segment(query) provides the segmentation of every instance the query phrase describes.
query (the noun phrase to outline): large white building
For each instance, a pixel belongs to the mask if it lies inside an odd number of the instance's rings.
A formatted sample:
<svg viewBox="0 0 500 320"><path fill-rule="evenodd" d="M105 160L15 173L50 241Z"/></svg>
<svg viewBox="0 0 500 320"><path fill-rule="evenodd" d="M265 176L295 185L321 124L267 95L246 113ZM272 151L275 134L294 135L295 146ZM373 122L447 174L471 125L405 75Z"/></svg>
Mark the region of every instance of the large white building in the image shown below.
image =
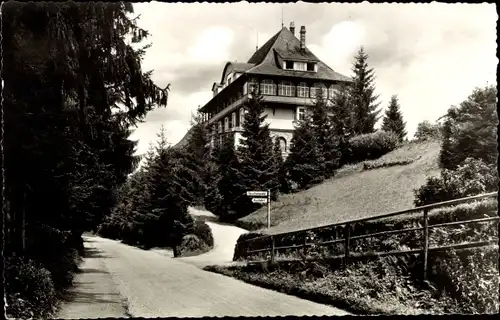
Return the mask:
<svg viewBox="0 0 500 320"><path fill-rule="evenodd" d="M298 39L295 34L295 28L292 21L288 30L285 26L253 54L247 63L227 62L223 70L220 82L215 82L212 87L213 95L212 99L199 109L213 132L212 141L215 146L221 143L227 134L235 134L235 144L238 144L244 116L242 106L249 98L253 89L259 87L266 107L265 112L273 139L277 139L280 143L284 157L288 154L296 120L301 119L307 107L313 105L317 92L322 91L323 97L331 98L340 84L352 82L351 78L340 74L336 72L316 57L306 46L306 31L303 25L300 30ZM188 132L179 144L184 144L189 136Z"/></svg>

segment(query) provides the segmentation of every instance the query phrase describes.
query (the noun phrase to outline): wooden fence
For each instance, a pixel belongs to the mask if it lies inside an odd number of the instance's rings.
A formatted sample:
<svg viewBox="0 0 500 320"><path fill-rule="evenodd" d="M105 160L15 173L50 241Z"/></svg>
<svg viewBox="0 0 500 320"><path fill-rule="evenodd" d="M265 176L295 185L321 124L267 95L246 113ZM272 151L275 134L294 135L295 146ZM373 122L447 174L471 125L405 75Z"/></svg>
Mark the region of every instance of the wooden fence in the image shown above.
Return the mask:
<svg viewBox="0 0 500 320"><path fill-rule="evenodd" d="M500 220L499 216L443 223L429 225L428 216L430 210L446 207L497 196L497 192L490 193L447 201L391 213L359 219L338 223L274 234L266 235L245 240L238 243L237 246L241 246L259 240L270 239L270 247L262 248L255 250L244 250L244 258L251 263L252 261L248 259L250 254L266 252L270 252L270 262L290 261L299 260L318 260L316 257L308 258L306 253L308 247L315 246L326 246L333 245L337 243L344 243L343 255L328 257L328 259L344 258L345 264L352 257L363 257L423 253L423 278L427 279L427 265L429 252L453 249L458 250L469 248L488 246L494 244L498 244L498 240L482 241L463 243L445 246L429 247L429 230L433 228L484 222L492 222ZM410 232L413 231L423 231L423 247L419 249L382 252L375 252L355 254L350 253L350 244L351 240L355 240L369 238L378 238L392 234ZM423 227L407 228L366 234L355 236L350 236L351 228L354 224L391 217L419 213L423 213ZM337 226L343 227L344 238L327 241L312 243L307 243L307 232L335 227ZM304 234L304 242L299 244L275 247L275 240L286 235L297 235L295 234ZM296 259L276 260L275 256L278 251L290 249L293 251L304 250L303 259Z"/></svg>

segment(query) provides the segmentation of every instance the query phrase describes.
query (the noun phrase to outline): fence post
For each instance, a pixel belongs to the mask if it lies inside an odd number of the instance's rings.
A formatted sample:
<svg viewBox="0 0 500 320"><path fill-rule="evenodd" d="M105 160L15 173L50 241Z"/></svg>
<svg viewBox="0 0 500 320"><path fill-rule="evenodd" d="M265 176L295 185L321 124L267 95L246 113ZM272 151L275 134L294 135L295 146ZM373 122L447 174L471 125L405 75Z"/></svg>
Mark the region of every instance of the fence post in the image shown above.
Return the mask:
<svg viewBox="0 0 500 320"><path fill-rule="evenodd" d="M428 209L424 209L423 220L424 218L424 240L423 257L424 261L423 262L423 281L427 280L427 269L428 257L429 239L428 218Z"/></svg>
<svg viewBox="0 0 500 320"><path fill-rule="evenodd" d="M275 241L274 236L271 236L271 263L274 263L275 257L274 252L275 254Z"/></svg>
<svg viewBox="0 0 500 320"><path fill-rule="evenodd" d="M345 226L344 245L345 262L345 266L347 266L348 259L349 255L350 235L350 225L348 222Z"/></svg>

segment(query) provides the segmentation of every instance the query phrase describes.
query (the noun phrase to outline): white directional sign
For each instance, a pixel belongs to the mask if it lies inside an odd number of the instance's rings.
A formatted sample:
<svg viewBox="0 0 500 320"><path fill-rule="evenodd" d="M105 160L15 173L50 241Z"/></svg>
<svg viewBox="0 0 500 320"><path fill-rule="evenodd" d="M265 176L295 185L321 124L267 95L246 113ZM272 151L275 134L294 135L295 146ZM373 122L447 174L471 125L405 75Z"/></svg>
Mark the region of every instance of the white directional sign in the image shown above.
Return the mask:
<svg viewBox="0 0 500 320"><path fill-rule="evenodd" d="M263 197L268 195L267 191L247 191L247 196L252 196Z"/></svg>
<svg viewBox="0 0 500 320"><path fill-rule="evenodd" d="M267 198L252 198L252 202L255 203L267 203Z"/></svg>

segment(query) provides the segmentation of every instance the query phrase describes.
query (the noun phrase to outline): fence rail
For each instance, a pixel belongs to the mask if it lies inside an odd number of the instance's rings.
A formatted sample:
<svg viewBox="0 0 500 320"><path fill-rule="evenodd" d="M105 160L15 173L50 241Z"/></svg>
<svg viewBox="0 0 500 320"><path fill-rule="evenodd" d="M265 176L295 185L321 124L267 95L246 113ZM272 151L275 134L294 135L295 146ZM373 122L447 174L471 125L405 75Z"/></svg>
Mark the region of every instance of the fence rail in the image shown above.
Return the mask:
<svg viewBox="0 0 500 320"><path fill-rule="evenodd" d="M313 260L344 258L345 264L351 256L352 258L361 257L395 255L413 253L423 253L423 278L427 279L427 271L428 253L430 252L453 249L459 250L462 249L487 246L498 243L498 239L492 240L433 247L429 247L429 230L434 228L477 223L493 222L500 220L498 216L429 225L428 215L431 210L488 198L498 196L498 191L489 193L447 201L381 215L315 227L302 229L280 233L266 235L241 241L236 245L241 246L259 240L270 239L271 243L270 247L262 248L254 250L245 250L245 259L248 260L249 254L255 253L270 252L270 261L275 262L275 255L278 251L291 249L295 250L304 249L303 259L296 259L278 260L280 261ZM423 247L419 249L405 250L384 252L350 253L350 244L352 240L356 240L368 238L375 238L392 234L412 232L413 231L423 231ZM360 235L350 236L351 228L354 224L374 220L379 220L385 218L416 213L423 212L423 227L407 228L372 233ZM307 243L307 232L330 228L344 225L344 237L328 241ZM325 246L337 243L344 243L344 255L321 258L316 257L310 258L307 257L307 248L313 246ZM276 239L286 235L299 234L304 234L304 242L301 244L297 244L286 246L275 246Z"/></svg>

